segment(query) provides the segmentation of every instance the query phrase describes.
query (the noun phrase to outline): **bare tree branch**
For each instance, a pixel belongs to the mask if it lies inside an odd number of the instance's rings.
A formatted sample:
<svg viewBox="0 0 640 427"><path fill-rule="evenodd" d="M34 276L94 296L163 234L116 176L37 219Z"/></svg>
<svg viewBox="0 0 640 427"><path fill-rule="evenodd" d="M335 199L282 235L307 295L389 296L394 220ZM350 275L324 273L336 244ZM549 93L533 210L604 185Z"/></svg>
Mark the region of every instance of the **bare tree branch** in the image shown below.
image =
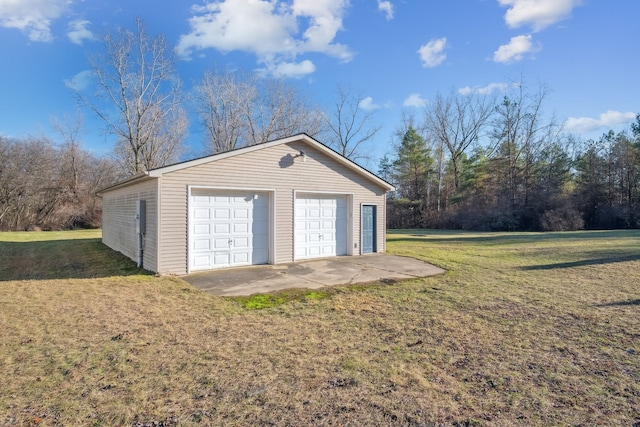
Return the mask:
<svg viewBox="0 0 640 427"><path fill-rule="evenodd" d="M313 137L321 131L322 121L320 112L311 106L298 89L282 80L271 80L261 79L252 74L239 73L231 74L222 74L216 71L207 71L196 87L195 93L196 109L205 128L210 152L221 152L244 146L257 144L303 132Z"/></svg>
<svg viewBox="0 0 640 427"><path fill-rule="evenodd" d="M461 158L471 144L481 137L493 111L493 103L486 95L472 94L465 95L453 92L447 97L438 96L426 111L425 124L426 130L432 137L445 146L449 153L454 175L454 187L458 189L461 172Z"/></svg>
<svg viewBox="0 0 640 427"><path fill-rule="evenodd" d="M91 98L77 89L76 93L81 102L105 122L109 132L118 137L114 154L127 174L132 175L176 161L181 153L187 129L187 118L181 106L181 84L174 71L175 57L163 36L150 37L143 22L137 18L135 32L120 28L114 33L107 32L102 39L104 51L90 57L89 61L97 81L98 91L96 97Z"/></svg>
<svg viewBox="0 0 640 427"><path fill-rule="evenodd" d="M326 143L344 156L354 161L370 159L365 152L363 145L368 141L374 138L381 127L372 124L373 118L373 112L369 112L362 109L361 103L364 99L361 94L356 94L352 90L338 87L337 92L337 100L334 105L334 109L329 116L325 116L325 122L328 129Z"/></svg>

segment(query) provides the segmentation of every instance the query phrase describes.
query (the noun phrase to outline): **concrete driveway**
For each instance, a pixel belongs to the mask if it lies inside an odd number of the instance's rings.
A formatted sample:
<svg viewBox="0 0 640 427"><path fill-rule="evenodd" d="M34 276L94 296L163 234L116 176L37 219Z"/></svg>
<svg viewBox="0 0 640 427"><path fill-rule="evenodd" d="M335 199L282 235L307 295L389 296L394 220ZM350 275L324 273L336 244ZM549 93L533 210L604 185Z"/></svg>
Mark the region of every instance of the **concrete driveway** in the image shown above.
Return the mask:
<svg viewBox="0 0 640 427"><path fill-rule="evenodd" d="M221 296L237 296L271 292L295 288L303 288L316 289L329 286L372 282L384 280L398 280L425 277L445 273L443 269L413 258L382 254L371 254L362 256L346 256L321 259L277 265L268 265L208 271L191 274L183 277L190 284L202 290Z"/></svg>

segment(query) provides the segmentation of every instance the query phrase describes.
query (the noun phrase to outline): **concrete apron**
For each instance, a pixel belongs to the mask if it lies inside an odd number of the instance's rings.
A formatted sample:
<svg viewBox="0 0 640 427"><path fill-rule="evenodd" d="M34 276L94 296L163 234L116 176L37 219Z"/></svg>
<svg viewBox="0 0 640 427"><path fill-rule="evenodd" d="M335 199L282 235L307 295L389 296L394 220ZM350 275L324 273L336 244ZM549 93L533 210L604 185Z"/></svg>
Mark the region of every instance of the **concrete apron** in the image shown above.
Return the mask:
<svg viewBox="0 0 640 427"><path fill-rule="evenodd" d="M220 296L241 296L259 293L269 293L287 289L300 288L316 289L329 286L352 284L388 280L397 280L426 277L444 273L443 269L413 258L382 254L372 254L361 256L348 256L320 259L277 265L266 265L216 270L195 273L182 277L190 284L204 291Z"/></svg>

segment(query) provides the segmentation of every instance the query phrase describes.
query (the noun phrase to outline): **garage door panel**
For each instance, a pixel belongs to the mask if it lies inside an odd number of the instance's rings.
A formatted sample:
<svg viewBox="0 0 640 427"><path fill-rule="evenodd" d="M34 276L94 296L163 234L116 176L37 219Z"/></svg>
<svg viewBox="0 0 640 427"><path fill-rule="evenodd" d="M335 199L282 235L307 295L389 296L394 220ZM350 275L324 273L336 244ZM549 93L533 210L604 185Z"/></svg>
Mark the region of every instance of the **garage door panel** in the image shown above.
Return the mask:
<svg viewBox="0 0 640 427"><path fill-rule="evenodd" d="M210 217L210 209L208 208L196 208L194 214L194 218L197 219L209 219Z"/></svg>
<svg viewBox="0 0 640 427"><path fill-rule="evenodd" d="M228 249L230 246L229 238L214 238L213 241L214 243L213 248L216 249Z"/></svg>
<svg viewBox="0 0 640 427"><path fill-rule="evenodd" d="M233 246L235 249L239 249L250 248L251 246L249 242L249 238L247 237L235 237L232 242Z"/></svg>
<svg viewBox="0 0 640 427"><path fill-rule="evenodd" d="M296 215L295 220L295 259L300 259L341 255L347 255L347 196L329 195L300 194L296 197L295 206Z"/></svg>
<svg viewBox="0 0 640 427"><path fill-rule="evenodd" d="M269 259L270 236L269 231L269 196L265 194L246 193L226 194L215 194L215 190L193 190L190 213L191 219L190 266L192 270L197 270L246 265L267 263ZM205 195L196 193L199 191L209 193Z"/></svg>
<svg viewBox="0 0 640 427"><path fill-rule="evenodd" d="M324 208L321 213L322 214L322 218L333 218L335 210L330 208Z"/></svg>
<svg viewBox="0 0 640 427"><path fill-rule="evenodd" d="M211 229L210 224L196 224L198 223L194 224L194 235L209 235Z"/></svg>
<svg viewBox="0 0 640 427"><path fill-rule="evenodd" d="M244 234L249 233L249 224L245 222L243 223L237 223L237 222L233 224L233 233L237 235L238 234Z"/></svg>
<svg viewBox="0 0 640 427"><path fill-rule="evenodd" d="M205 268L209 266L211 261L209 255L199 255L193 257L193 267L197 269L198 268Z"/></svg>
<svg viewBox="0 0 640 427"><path fill-rule="evenodd" d="M310 257L318 257L322 255L321 249L319 246L316 246L308 248L307 247L306 251L301 252L306 255L303 256Z"/></svg>
<svg viewBox="0 0 640 427"><path fill-rule="evenodd" d="M314 232L318 231L322 229L322 225L321 221L313 220L308 220L306 223L306 230L313 232Z"/></svg>
<svg viewBox="0 0 640 427"><path fill-rule="evenodd" d="M211 245L211 243L210 239L206 238L208 239L195 239L194 242L194 249L199 250L210 250L211 248L210 243Z"/></svg>
<svg viewBox="0 0 640 427"><path fill-rule="evenodd" d="M325 230L330 230L335 229L335 220L331 221L332 220L323 220L320 226L320 229Z"/></svg>
<svg viewBox="0 0 640 427"><path fill-rule="evenodd" d="M203 205L208 205L209 203L209 196L199 196L195 195L197 196L192 196L192 202L194 206Z"/></svg>
<svg viewBox="0 0 640 427"><path fill-rule="evenodd" d="M230 231L230 224L226 223L221 223L223 224L215 224L213 225L214 229L214 233L219 234L228 234Z"/></svg>
<svg viewBox="0 0 640 427"><path fill-rule="evenodd" d="M249 217L249 210L247 209L235 209L234 212L233 217L236 219L248 219Z"/></svg>
<svg viewBox="0 0 640 427"><path fill-rule="evenodd" d="M233 263L236 264L247 264L250 262L248 254L243 252L244 253L234 253L233 256Z"/></svg>
<svg viewBox="0 0 640 427"><path fill-rule="evenodd" d="M213 255L213 264L216 265L226 265L230 264L230 253L217 253ZM205 268L211 268L208 264Z"/></svg>
<svg viewBox="0 0 640 427"><path fill-rule="evenodd" d="M229 209L221 209L217 208L219 209L214 209L214 218L217 219L229 219L230 217L230 213Z"/></svg>
<svg viewBox="0 0 640 427"><path fill-rule="evenodd" d="M322 256L331 256L335 255L335 251L333 247L329 246L323 246L321 249Z"/></svg>

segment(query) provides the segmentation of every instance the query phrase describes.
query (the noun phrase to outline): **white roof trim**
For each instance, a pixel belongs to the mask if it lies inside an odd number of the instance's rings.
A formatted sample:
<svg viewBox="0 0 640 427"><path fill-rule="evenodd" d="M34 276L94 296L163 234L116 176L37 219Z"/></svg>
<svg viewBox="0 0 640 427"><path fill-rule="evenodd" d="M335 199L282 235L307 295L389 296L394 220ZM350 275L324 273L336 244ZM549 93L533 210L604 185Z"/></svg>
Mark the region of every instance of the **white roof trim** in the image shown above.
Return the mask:
<svg viewBox="0 0 640 427"><path fill-rule="evenodd" d="M389 191L395 190L395 187L383 180L377 176L314 139L306 134L299 134L293 136L255 145L250 146L197 159L176 164L158 168L147 172L149 177L159 177L164 174L196 166L246 153L269 148L278 145L301 141L306 143L321 151L335 160L349 168L363 175Z"/></svg>

